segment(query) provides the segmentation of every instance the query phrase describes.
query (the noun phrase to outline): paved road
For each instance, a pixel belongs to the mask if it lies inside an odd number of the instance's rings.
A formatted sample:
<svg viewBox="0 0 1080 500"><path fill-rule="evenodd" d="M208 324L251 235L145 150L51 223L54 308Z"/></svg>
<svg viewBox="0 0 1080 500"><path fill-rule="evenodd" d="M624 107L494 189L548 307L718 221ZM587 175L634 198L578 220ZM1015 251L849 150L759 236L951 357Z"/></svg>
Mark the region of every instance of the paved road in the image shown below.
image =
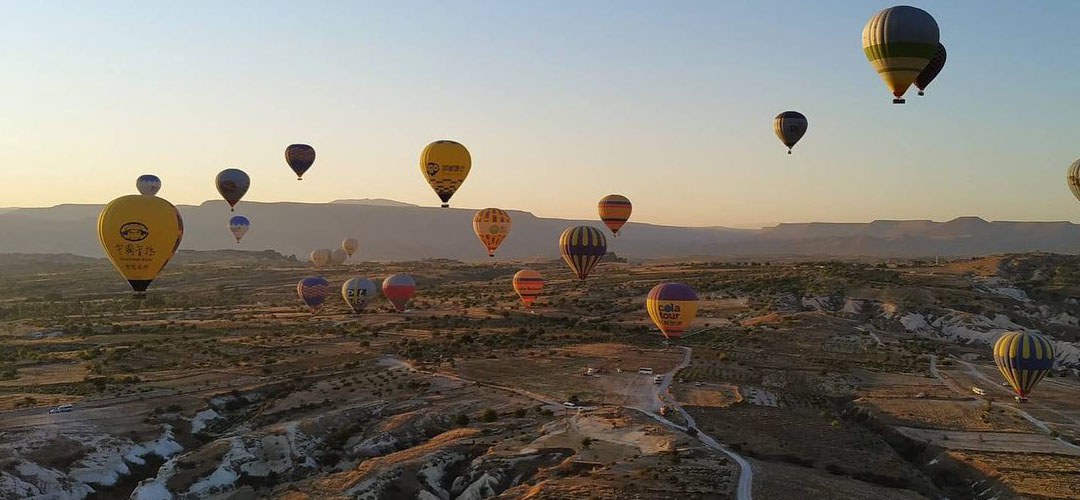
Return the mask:
<svg viewBox="0 0 1080 500"><path fill-rule="evenodd" d="M1019 415L1034 425L1047 434L1051 434L1051 429L1042 421L1036 418L1018 407L998 402L997 407L1005 408ZM972 394L957 386L956 384L942 376L937 369L935 355L930 355L930 371L932 375L942 381L947 386L954 391L966 396ZM971 364L957 358L952 359L964 365L971 375L984 381L989 387L998 388L998 382L988 378L980 372ZM1061 437L1056 437L1056 441L1069 448L1075 450L1080 451L1080 446L1068 441Z"/></svg>
<svg viewBox="0 0 1080 500"><path fill-rule="evenodd" d="M737 481L736 496L737 500L752 500L752 492L753 468L749 462L743 457L717 441L698 428L692 416L684 410L674 397L670 397L674 408L686 421L688 426L697 429L696 437L709 448L723 452L738 463L740 467L740 473ZM663 375L663 380L658 389L657 398L660 392L667 392L675 373L689 365L691 358L692 348L684 346L678 346L683 352L683 360L673 370ZM658 416L653 416L670 427L678 428L685 431L686 429Z"/></svg>

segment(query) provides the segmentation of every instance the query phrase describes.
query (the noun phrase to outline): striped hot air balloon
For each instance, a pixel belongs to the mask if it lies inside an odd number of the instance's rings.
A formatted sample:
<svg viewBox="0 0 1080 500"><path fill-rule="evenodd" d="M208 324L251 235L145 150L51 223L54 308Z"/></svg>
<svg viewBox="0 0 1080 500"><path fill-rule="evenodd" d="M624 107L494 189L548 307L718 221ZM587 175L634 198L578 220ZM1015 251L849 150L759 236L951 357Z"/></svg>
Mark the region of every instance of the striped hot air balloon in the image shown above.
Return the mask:
<svg viewBox="0 0 1080 500"><path fill-rule="evenodd" d="M383 294L392 304L396 311L400 312L404 311L406 305L415 292L416 286L414 279L410 275L398 273L389 276L382 282L382 290Z"/></svg>
<svg viewBox="0 0 1080 500"><path fill-rule="evenodd" d="M310 308L312 314L315 314L323 305L330 290L329 283L325 278L319 277L304 277L297 285L297 293L302 302Z"/></svg>
<svg viewBox="0 0 1080 500"><path fill-rule="evenodd" d="M865 55L872 66L885 82L894 95L893 104L904 104L903 95L927 65L937 50L939 41L939 28L933 17L928 13L918 8L909 6L895 6L883 10L875 14L866 24L862 33L862 44Z"/></svg>
<svg viewBox="0 0 1080 500"><path fill-rule="evenodd" d="M934 80L944 67L947 57L947 53L944 45L939 43L937 50L924 69L919 74L916 78L914 83L918 90L918 95L922 96L926 87Z"/></svg>
<svg viewBox="0 0 1080 500"><path fill-rule="evenodd" d="M506 211L496 208L486 208L479 211L474 215L473 222L473 228L475 233L489 253L489 257L494 257L494 252L506 237L511 227L511 219Z"/></svg>
<svg viewBox="0 0 1080 500"><path fill-rule="evenodd" d="M349 237L343 240L341 246L341 247L346 253L350 257L357 251L359 244L358 239Z"/></svg>
<svg viewBox="0 0 1080 500"><path fill-rule="evenodd" d="M1078 159L1069 166L1066 173L1066 182L1069 189L1079 202L1080 200L1080 159Z"/></svg>
<svg viewBox="0 0 1080 500"><path fill-rule="evenodd" d="M646 300L646 308L650 317L666 338L679 337L691 323L696 316L698 298L694 290L686 284L671 282L666 282L655 286L649 293Z"/></svg>
<svg viewBox="0 0 1080 500"><path fill-rule="evenodd" d="M631 215L632 205L629 199L624 196L617 194L612 194L602 197L598 204L598 210L601 220L611 231L616 238L619 230L627 221Z"/></svg>
<svg viewBox="0 0 1080 500"><path fill-rule="evenodd" d="M792 149L805 133L808 127L808 121L804 115L795 111L786 111L777 115L774 119L774 131L777 136L788 149L788 154L792 154Z"/></svg>
<svg viewBox="0 0 1080 500"><path fill-rule="evenodd" d="M524 269L517 272L513 277L512 283L515 291L521 299L526 308L530 308L532 303L540 293L545 283L545 281L539 272L529 269Z"/></svg>
<svg viewBox="0 0 1080 500"><path fill-rule="evenodd" d="M1017 394L1016 398L1020 401L1026 401L1028 395L1033 389L1050 370L1053 365L1055 355L1053 346L1047 339L1040 335L1026 332L1006 332L1000 336L995 343L993 351L995 362L1001 373Z"/></svg>
<svg viewBox="0 0 1080 500"><path fill-rule="evenodd" d="M589 226L576 226L565 229L559 239L559 249L560 253L567 264L580 280L586 279L592 269L606 253L606 239L604 235L599 229Z"/></svg>
<svg viewBox="0 0 1080 500"><path fill-rule="evenodd" d="M287 163L297 176L297 181L301 180L304 173L313 165L316 155L314 148L306 144L292 144L287 147L285 151L285 158Z"/></svg>

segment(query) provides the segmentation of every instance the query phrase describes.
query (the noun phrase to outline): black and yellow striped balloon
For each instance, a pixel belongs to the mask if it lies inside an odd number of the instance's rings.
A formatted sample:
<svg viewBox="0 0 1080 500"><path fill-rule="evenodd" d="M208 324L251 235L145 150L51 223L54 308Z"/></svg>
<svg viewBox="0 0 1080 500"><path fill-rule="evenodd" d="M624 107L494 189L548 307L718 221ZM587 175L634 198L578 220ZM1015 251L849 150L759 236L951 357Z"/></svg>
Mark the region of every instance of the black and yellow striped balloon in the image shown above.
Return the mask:
<svg viewBox="0 0 1080 500"><path fill-rule="evenodd" d="M1000 336L995 343L993 351L995 362L1002 375L1014 390L1019 400L1026 400L1028 395L1033 389L1052 368L1055 355L1053 345L1043 336L1028 332L1006 332Z"/></svg>
<svg viewBox="0 0 1080 500"><path fill-rule="evenodd" d="M580 280L585 280L595 265L606 255L606 239L602 231L590 226L576 226L565 229L559 240L559 251L564 260Z"/></svg>

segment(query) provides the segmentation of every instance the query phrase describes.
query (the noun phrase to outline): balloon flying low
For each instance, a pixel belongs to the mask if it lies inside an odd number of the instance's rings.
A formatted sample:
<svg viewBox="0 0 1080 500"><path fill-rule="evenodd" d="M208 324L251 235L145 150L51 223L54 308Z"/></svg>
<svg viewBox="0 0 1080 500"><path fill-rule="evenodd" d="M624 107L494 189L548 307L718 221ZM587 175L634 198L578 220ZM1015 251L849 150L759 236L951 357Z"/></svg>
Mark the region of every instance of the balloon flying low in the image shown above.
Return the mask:
<svg viewBox="0 0 1080 500"><path fill-rule="evenodd" d="M238 169L227 169L220 172L217 176L215 180L216 187L221 196L226 200L232 210L248 190L250 185L250 179L246 173Z"/></svg>
<svg viewBox="0 0 1080 500"><path fill-rule="evenodd" d="M678 338L692 322L697 313L698 298L694 290L687 285L681 283L667 282L655 286L649 293L646 300L646 308L650 317L666 338Z"/></svg>
<svg viewBox="0 0 1080 500"><path fill-rule="evenodd" d="M139 193L143 195L153 196L157 194L161 187L161 181L157 176L150 174L145 174L138 177L136 181L136 186Z"/></svg>
<svg viewBox="0 0 1080 500"><path fill-rule="evenodd" d="M1080 159L1078 159L1069 166L1066 172L1066 183L1071 193L1080 201Z"/></svg>
<svg viewBox="0 0 1080 500"><path fill-rule="evenodd" d="M933 17L927 12L915 7L907 6L895 6L883 10L875 14L864 27L862 34L862 45L864 53L871 65L884 81L894 95L893 104L904 104L903 95L927 65L938 49L939 41L939 28Z"/></svg>
<svg viewBox="0 0 1080 500"><path fill-rule="evenodd" d="M449 207L448 202L467 177L471 168L471 157L469 151L459 143L447 140L440 140L427 145L421 152L419 165L422 174L441 200L443 209Z"/></svg>
<svg viewBox="0 0 1080 500"><path fill-rule="evenodd" d="M1003 376L1017 394L1016 398L1021 401L1025 401L1032 390L1052 368L1055 356L1053 345L1044 337L1035 333L1021 332L1007 332L1002 334L994 344L993 352L996 365Z"/></svg>
<svg viewBox="0 0 1080 500"><path fill-rule="evenodd" d="M391 303L398 312L404 311L406 305L415 292L416 287L415 282L412 277L406 274L392 274L385 279L382 284L382 293Z"/></svg>
<svg viewBox="0 0 1080 500"><path fill-rule="evenodd" d="M511 227L511 218L505 211L497 208L486 208L479 211L474 215L473 222L473 228L476 235L480 240L488 252L489 257L494 257L494 253L508 234Z"/></svg>
<svg viewBox="0 0 1080 500"><path fill-rule="evenodd" d="M327 265L331 260L332 252L328 249L315 249L310 254L310 259L314 264L316 268L321 268Z"/></svg>
<svg viewBox="0 0 1080 500"><path fill-rule="evenodd" d="M250 221L244 216L237 215L230 218L228 226L238 245L250 227Z"/></svg>
<svg viewBox="0 0 1080 500"><path fill-rule="evenodd" d="M354 238L347 238L342 241L341 248L346 252L347 256L351 257L355 253L358 248L359 244L358 240Z"/></svg>
<svg viewBox="0 0 1080 500"><path fill-rule="evenodd" d="M564 260L580 280L584 280L595 266L606 253L606 239L604 235L599 229L589 226L576 226L565 229L559 239L559 251Z"/></svg>
<svg viewBox="0 0 1080 500"><path fill-rule="evenodd" d="M344 264L348 257L348 256L345 250L339 248L332 251L330 257L330 263L333 265L339 266Z"/></svg>
<svg viewBox="0 0 1080 500"><path fill-rule="evenodd" d="M805 116L798 112L794 111L786 111L777 115L774 119L774 132L784 145L788 147L788 154L792 154L792 149L805 133L808 127L808 122Z"/></svg>
<svg viewBox="0 0 1080 500"><path fill-rule="evenodd" d="M529 269L524 269L517 272L513 277L512 282L514 290L519 296L526 308L531 308L531 305L540 293L545 283L545 281L539 272Z"/></svg>
<svg viewBox="0 0 1080 500"><path fill-rule="evenodd" d="M376 284L367 278L359 277L355 277L348 280L343 284L341 292L342 296L345 301L356 314L364 309L369 301L376 295Z"/></svg>
<svg viewBox="0 0 1080 500"><path fill-rule="evenodd" d="M598 204L598 210L601 220L609 229L616 238L619 230L627 221L631 214L632 209L632 205L629 199L624 196L617 194L612 194L602 197Z"/></svg>
<svg viewBox="0 0 1080 500"><path fill-rule="evenodd" d="M175 253L183 237L183 221L177 209L169 202L156 196L140 195L129 195L115 199L105 206L99 216L97 225L99 241L107 257L135 291L143 293Z"/></svg>
<svg viewBox="0 0 1080 500"><path fill-rule="evenodd" d="M303 175L314 163L316 154L314 148L306 144L292 144L287 147L285 151L285 157L286 161L289 166L297 176L297 181L302 180Z"/></svg>
<svg viewBox="0 0 1080 500"><path fill-rule="evenodd" d="M319 277L304 277L297 285L297 293L302 302L307 305L313 315L323 306L326 297L329 293L329 283L325 278Z"/></svg>

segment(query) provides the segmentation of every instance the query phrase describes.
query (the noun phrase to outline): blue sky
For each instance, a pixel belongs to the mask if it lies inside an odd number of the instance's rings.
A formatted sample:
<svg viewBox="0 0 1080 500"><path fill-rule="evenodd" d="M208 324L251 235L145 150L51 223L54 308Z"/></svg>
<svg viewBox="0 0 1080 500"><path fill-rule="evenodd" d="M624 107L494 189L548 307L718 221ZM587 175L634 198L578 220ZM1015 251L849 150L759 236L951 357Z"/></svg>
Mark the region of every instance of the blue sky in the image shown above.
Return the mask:
<svg viewBox="0 0 1080 500"><path fill-rule="evenodd" d="M873 13L892 4L864 1L822 2L497 2L157 2L41 2L10 4L0 22L0 45L7 76L0 80L0 142L6 157L0 206L44 206L68 202L101 202L133 191L135 176L152 172L163 178L162 196L178 204L217 198L211 180L220 169L238 167L252 175L251 201L322 201L344 198L382 197L432 206L439 202L418 173L417 156L425 143L438 139L457 139L472 151L475 168L451 205L476 208L491 206L528 210L543 216L594 217L596 199L614 191L635 201L634 220L669 224L751 226L782 221L858 221L975 215L994 220L1080 220L1080 206L1063 185L1064 168L1080 156L1080 126L1076 117L1080 95L1080 45L1074 28L1080 1L916 3L936 17L950 57L945 69L922 99L909 92L906 106L890 105L890 94L860 52L860 29ZM792 108L809 117L809 131L789 157L770 129L773 115ZM298 184L282 161L283 148L293 142L311 143L320 157Z"/></svg>

